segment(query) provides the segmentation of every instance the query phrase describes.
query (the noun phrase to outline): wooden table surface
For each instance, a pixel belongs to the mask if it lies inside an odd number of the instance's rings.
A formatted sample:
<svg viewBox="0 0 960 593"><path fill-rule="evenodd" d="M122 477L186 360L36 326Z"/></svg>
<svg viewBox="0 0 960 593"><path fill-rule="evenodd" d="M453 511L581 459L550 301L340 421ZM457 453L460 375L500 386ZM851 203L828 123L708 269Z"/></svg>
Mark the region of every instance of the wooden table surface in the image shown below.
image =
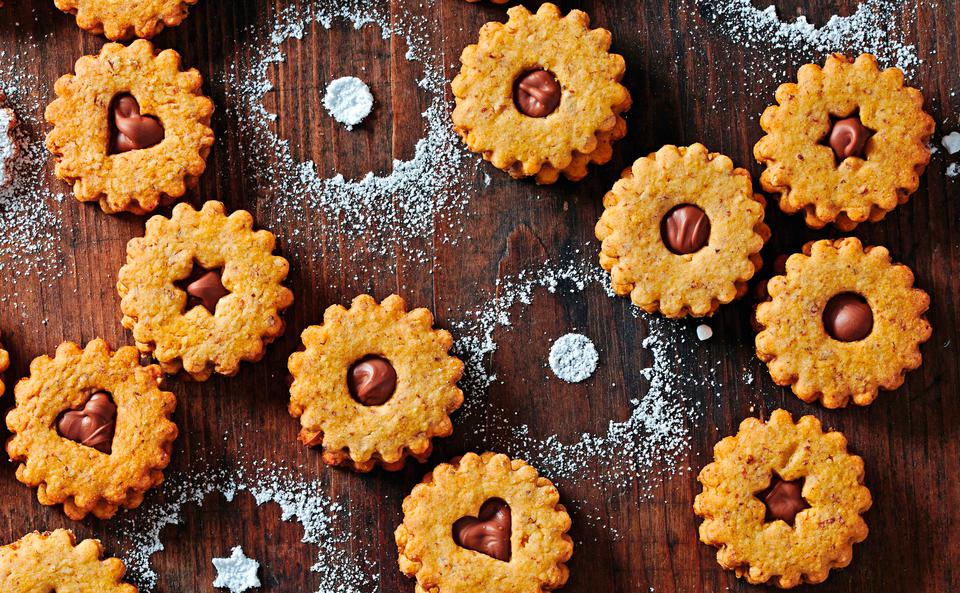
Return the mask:
<svg viewBox="0 0 960 593"><path fill-rule="evenodd" d="M716 565L713 549L698 543L692 501L700 489L695 477L720 437L733 433L742 419L783 407L797 415L812 414L847 436L852 450L863 457L875 506L865 515L871 531L848 568L834 572L817 592L935 592L960 588L960 439L958 301L960 287L957 182L944 173L951 159L942 149L935 155L916 195L880 223L864 225L853 233L869 244L882 244L916 272L917 283L931 294L933 337L923 348L924 363L897 392L883 394L868 408L827 411L775 386L754 354L749 299L724 308L710 321L716 335L708 343L690 339L698 321L665 322L635 313L624 299L609 297L597 282L575 291L534 290L531 302L510 309L512 326L495 329L498 351L483 362L498 377L465 418L454 416L456 433L439 443L427 468L412 464L400 473L360 475L324 468L318 453L297 444L298 423L288 416L285 362L306 326L320 321L324 308L366 291L380 298L399 291L412 305L431 307L442 327L452 328L497 295L502 278L537 270L545 260L595 261L598 245L592 235L603 195L627 163L665 144L703 142L759 175L750 153L761 132L757 121L779 82L791 80L802 63L823 60L822 52L785 51L763 39L739 42L715 18L715 3L673 0L559 2L564 9L581 8L614 34L614 50L626 56L626 84L634 97L628 137L616 145L613 164L595 169L582 183L541 187L515 181L471 156L456 183L466 205L454 220L438 219L414 247L423 256L411 260L407 249L377 250L346 234L340 221L318 217L298 222L279 215L276 200L292 200L263 188L232 113L225 75L243 68L257 50L248 33L273 24L279 11L297 0L201 0L184 24L156 37L157 46L176 49L204 75L204 89L218 105L213 125L218 138L193 203L213 198L253 212L258 225L278 234L280 252L290 260L295 304L285 315L289 328L260 363L246 365L238 376L196 384L168 381L180 401L174 417L181 431L167 476L190 475L199 464L229 468L263 459L289 468L347 509L339 519L348 540L335 546L370 572L370 591L413 591L413 582L398 572L393 532L401 517L401 501L429 466L469 450L524 450L482 410L490 402L539 439L555 434L567 444L631 414L630 400L648 389L641 373L653 360L640 343L651 327L682 337L673 370L707 378L685 382L678 397L696 412L681 421L690 438L676 460L658 461L641 477L559 477L556 481L571 512L576 546L566 591L645 592L753 590ZM349 178L389 170L393 158L409 159L425 125L421 114L431 97L414 83L424 66L407 61L403 42L341 21L285 44L286 59L266 71L276 89L263 98L296 159L314 159L321 178L340 172ZM12 386L35 356L52 352L61 341L104 338L116 346L133 343L121 325L115 281L128 239L142 234L144 217L104 215L97 207L79 204L69 196L46 205L54 214L56 270L30 274L16 271L23 257L6 262L5 276L17 279L0 285L0 328L12 358L4 404L12 406ZM242 494L231 502L216 494L184 507L180 523L163 529L164 550L151 558L161 592L211 591L214 572L210 558L226 556L235 544L261 562L262 592L315 591L318 548L301 542L302 526L281 519L280 509ZM910 83L922 89L938 127L935 139L960 126L959 10L952 0L906 0L891 10L889 35L913 45L923 62L909 71ZM0 65L17 55L35 55L14 65L36 82L37 114L52 97L52 83L82 55L96 53L105 40L81 31L48 0L8 0L0 15ZM452 77L461 51L485 21L505 19L505 7L451 0L390 0L389 13L397 23L415 16L430 24L424 35L435 50L426 61ZM110 521L70 522L59 509L38 505L34 491L17 482L10 462L0 472L0 541L9 542L34 529L73 528L79 535L101 537L110 553L126 558L132 551ZM333 122L319 104L325 83L348 74L370 81L378 103L371 119L351 133ZM550 342L570 330L588 334L602 355L595 377L578 385L564 384L543 367ZM764 252L766 276L776 255L794 253L808 239L841 236L836 230L813 231L771 206L766 210L774 235ZM801 7L815 24L856 11L857 0L753 0L792 15ZM48 173L42 181L58 192L68 189ZM132 516L161 504L157 493ZM897 2L868 0L878 11ZM27 130L34 139L46 130Z"/></svg>

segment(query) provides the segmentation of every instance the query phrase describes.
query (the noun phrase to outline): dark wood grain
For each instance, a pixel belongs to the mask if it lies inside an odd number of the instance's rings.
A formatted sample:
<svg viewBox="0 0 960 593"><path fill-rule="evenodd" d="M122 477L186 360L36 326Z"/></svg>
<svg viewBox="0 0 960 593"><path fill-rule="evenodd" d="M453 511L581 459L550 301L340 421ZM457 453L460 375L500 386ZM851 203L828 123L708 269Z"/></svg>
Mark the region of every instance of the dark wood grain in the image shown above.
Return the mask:
<svg viewBox="0 0 960 593"><path fill-rule="evenodd" d="M320 214L302 223L308 239L295 245L288 241L292 229L278 222L271 195L260 192L242 161L243 148L226 115L222 73L249 57L248 28L271 19L288 0L202 0L182 26L161 33L156 45L176 49L205 76L205 89L219 107L213 121L218 140L193 203L212 198L253 212L259 226L278 233L281 252L291 260L295 304L287 314L288 330L259 364L245 366L239 375L198 384L169 383L180 399L175 419L181 430L169 473L187 471L197 458L232 465L238 458L275 460L321 482L326 493L350 501L348 554L373 560L382 591L413 591L413 583L398 572L393 534L402 500L426 469L415 465L397 474L332 471L296 442L297 424L286 412L285 362L305 326L319 322L324 308L367 291L380 298L397 291L414 305L431 307L445 328L495 291L499 277L563 256L584 243L597 250L592 228L602 209L601 198L626 164L666 143L703 142L758 174L751 157L761 111L772 98L777 81L753 79L742 64L765 49L743 50L710 27L697 3L672 0L559 2L564 9L581 8L614 34L615 50L627 57L627 84L634 98L629 136L617 145L613 164L592 171L584 182L544 188L517 182L483 164L462 181L471 198L461 231L438 221L436 234L419 242L431 265L403 265L406 253L370 254ZM933 339L923 348L924 366L868 408L831 411L804 404L773 383L753 354L748 301L722 308L712 323L717 337L689 352L691 373L713 364L722 390L692 389L685 395L703 403L703 417L691 424L690 471L668 478L646 499L632 486L597 488L592 481L559 480L574 519L575 548L568 591L657 593L754 589L717 567L713 549L698 543L692 501L699 489L695 476L719 438L735 431L742 418L784 407L796 415L813 414L848 437L852 450L864 457L875 504L866 516L871 532L849 568L835 572L817 592L942 592L960 588L960 421L958 347L960 276L960 204L941 151L932 162L919 193L883 221L855 230L865 243L885 245L916 272L917 282L932 295ZM276 89L264 99L297 158L314 158L322 175L388 170L394 158L408 158L423 132L420 115L430 99L414 82L422 67L405 59L403 42L341 23L286 44L287 59L269 70ZM565 441L626 416L650 354L640 346L647 322L594 284L576 295L538 291L532 304L513 316L514 327L496 332L500 349L487 363L501 378L485 395L541 436L556 434ZM50 205L62 214L63 275L49 283L33 277L19 278L16 290L0 288L0 328L13 360L4 401L11 406L13 382L26 374L30 359L53 351L61 341L103 337L116 346L133 342L121 325L115 279L127 240L142 233L143 218L108 215L70 199ZM167 550L153 557L161 592L212 591L212 556L225 556L237 544L263 563L263 592L313 591L317 578L306 569L316 560L316 548L300 543L301 526L280 520L279 510L242 494L232 504L215 494L185 509L182 523L163 530ZM960 125L958 10L955 2L906 0L897 22L925 60L913 77L943 133ZM97 52L104 40L81 31L48 0L9 0L0 13L0 50L15 51L29 35L42 40L40 58L22 65L45 84L42 105L49 101L52 81L72 69L76 57ZM13 463L0 470L0 542L13 541L29 530L71 527L81 535L101 537L111 552L121 551L110 521L70 522L59 509L39 506L33 491L15 481ZM504 19L505 8L452 0L392 0L394 19L413 12L437 24L430 39L443 50L434 58L452 74L461 51L485 21ZM559 385L543 368L549 340L575 328L587 331L604 355L599 375L579 386ZM352 134L333 122L318 104L325 82L360 69L379 100L373 118ZM794 251L811 238L839 236L835 230L813 231L770 206L767 214L774 232L765 260ZM482 418L473 418L436 449L431 465L463 452L504 447L483 437ZM803 11L814 23L855 10L855 0L776 0L781 15ZM823 56L783 56L768 50L770 67L793 76L800 65ZM758 378L752 385L740 380L745 367ZM676 327L689 333L696 324L687 320ZM489 188L479 183L485 172L493 179ZM457 234L454 245L438 239Z"/></svg>

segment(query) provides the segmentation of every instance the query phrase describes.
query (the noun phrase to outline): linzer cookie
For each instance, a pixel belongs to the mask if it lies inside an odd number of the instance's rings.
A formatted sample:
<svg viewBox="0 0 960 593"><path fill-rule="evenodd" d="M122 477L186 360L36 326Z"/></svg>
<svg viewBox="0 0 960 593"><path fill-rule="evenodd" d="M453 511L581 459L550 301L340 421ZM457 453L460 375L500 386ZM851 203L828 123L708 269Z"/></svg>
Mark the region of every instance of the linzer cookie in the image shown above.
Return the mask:
<svg viewBox="0 0 960 593"><path fill-rule="evenodd" d="M449 332L433 328L433 317L427 309L421 308L408 312L403 298L392 295L379 304L367 294L354 298L350 310L336 304L325 311L322 325L309 327L301 334L305 349L290 356L288 365L292 378L289 412L301 421L300 441L309 446L323 446L323 461L329 464L346 466L364 473L378 464L391 471L402 468L408 454L422 462L431 454L433 437L444 437L453 433L449 414L462 405L463 394L456 384L463 374L463 362L448 354L454 342Z"/></svg>
<svg viewBox="0 0 960 593"><path fill-rule="evenodd" d="M892 263L887 249L880 247L863 247L857 238L833 241L825 240L808 243L801 253L787 258L785 275L776 276L766 283L770 301L758 305L755 318L762 329L756 337L756 353L767 364L775 383L791 386L795 394L807 403L820 399L827 408L844 407L850 400L859 405L867 405L875 400L879 389L891 390L901 386L907 371L917 368L922 360L919 346L931 336L931 327L924 315L930 304L929 295L914 286L914 275L907 266Z"/></svg>
<svg viewBox="0 0 960 593"><path fill-rule="evenodd" d="M116 558L102 559L103 547L99 540L91 539L84 540L77 544L74 534L70 530L59 529L45 533L34 532L13 543L0 547L0 589L5 593L37 593L51 591L67 593L138 593L134 585L122 582L126 569L124 563Z"/></svg>
<svg viewBox="0 0 960 593"><path fill-rule="evenodd" d="M626 122L620 115L631 106L630 94L620 82L626 68L622 56L609 53L611 34L603 29L589 29L589 17L583 11L573 10L563 18L555 5L545 2L534 15L521 5L508 9L508 23L488 23L481 29L478 44L466 47L461 56L462 69L451 85L457 102L452 116L455 127L469 148L516 178L535 176L538 183L553 183L563 174L571 180L583 179L589 163L603 164L612 158L612 143L626 135Z"/></svg>
<svg viewBox="0 0 960 593"><path fill-rule="evenodd" d="M281 284L288 274L288 261L274 254L275 236L266 230L253 231L253 218L247 211L239 210L227 216L222 202L208 201L199 212L183 202L175 207L170 218L155 215L147 222L145 237L132 239L127 245L127 263L120 269L117 287L121 298L122 324L133 332L137 347L144 353L151 353L166 373L184 372L197 381L205 381L213 372L230 376L238 372L241 361L258 361L264 356L266 346L283 333L285 325L278 314L293 303L293 293Z"/></svg>
<svg viewBox="0 0 960 593"><path fill-rule="evenodd" d="M788 411L775 410L767 423L753 417L742 421L737 435L723 439L714 447L714 461L702 469L698 478L704 489L694 500L694 512L703 519L699 532L701 541L718 548L717 559L720 565L753 584L773 584L783 588L791 588L803 583L819 583L827 579L830 569L846 567L852 561L853 545L867 538L868 528L861 516L872 504L870 491L864 486L864 467L862 458L848 453L846 439L838 432L823 432L819 421L810 415L794 423Z"/></svg>
<svg viewBox="0 0 960 593"><path fill-rule="evenodd" d="M771 234L764 221L764 199L754 192L749 172L735 167L727 156L709 152L701 143L687 147L665 146L655 153L637 160L604 198L605 210L596 226L595 234L602 241L600 265L611 273L613 291L621 295L629 295L636 305L648 312L661 311L666 317L703 316L712 314L719 306L745 295L747 284L762 264L759 252Z"/></svg>
<svg viewBox="0 0 960 593"><path fill-rule="evenodd" d="M92 340L84 349L71 342L60 344L53 359L44 355L32 361L29 376L18 383L15 389L16 406L7 414L6 423L13 435L7 443L7 451L13 461L20 463L16 472L17 479L28 486L37 487L38 502L45 505L62 504L67 516L78 521L91 513L102 519L111 518L120 507L135 508L141 504L145 491L163 482L162 470L169 464L172 444L179 431L170 418L176 404L174 394L160 390L162 371L157 365L141 366L137 349L126 346L113 353L103 339Z"/></svg>
<svg viewBox="0 0 960 593"><path fill-rule="evenodd" d="M776 94L778 105L766 108L759 123L767 134L755 145L755 159L767 167L760 178L764 191L780 194L779 207L788 214L803 211L807 225L818 229L831 222L847 232L863 221L878 221L899 204L905 203L918 188L919 179L930 159L929 140L934 130L934 121L923 109L923 96L919 90L904 86L902 72L894 67L880 72L875 57L865 54L854 60L838 55L829 57L824 68L809 64L799 68L798 82L781 85Z"/></svg>
<svg viewBox="0 0 960 593"><path fill-rule="evenodd" d="M403 502L404 519L395 533L401 571L417 580L417 591L441 591L445 593L473 593L490 590L490 583L496 583L496 590L506 592L546 592L563 587L568 577L567 562L572 555L573 543L567 533L572 523L553 484L525 462L494 453L469 454L439 465L416 486Z"/></svg>
<svg viewBox="0 0 960 593"><path fill-rule="evenodd" d="M95 201L108 213L124 211L141 214L152 211L160 204L174 201L195 185L206 166L206 159L215 138L209 125L214 103L201 94L202 76L194 69L182 71L179 54L171 49L156 53L150 41L138 40L127 47L112 43L104 45L99 55L81 57L76 64L76 75L64 75L55 84L56 99L46 108L46 118L54 127L46 138L47 147L56 157L55 175L73 186L75 196L80 202Z"/></svg>
<svg viewBox="0 0 960 593"><path fill-rule="evenodd" d="M112 40L126 40L134 37L149 38L159 33L166 27L178 26L187 16L189 6L197 3L198 0L142 0L135 2L127 0L54 0L55 5L62 11L75 15L77 24L80 28L95 34L102 34Z"/></svg>

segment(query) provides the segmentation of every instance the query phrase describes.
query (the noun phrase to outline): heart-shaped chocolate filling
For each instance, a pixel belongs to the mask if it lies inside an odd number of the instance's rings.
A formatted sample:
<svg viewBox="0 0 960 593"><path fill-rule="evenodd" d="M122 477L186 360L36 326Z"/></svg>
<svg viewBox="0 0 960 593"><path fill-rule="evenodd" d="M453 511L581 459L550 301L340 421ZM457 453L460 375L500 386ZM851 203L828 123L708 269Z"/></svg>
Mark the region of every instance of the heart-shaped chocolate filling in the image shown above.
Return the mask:
<svg viewBox="0 0 960 593"><path fill-rule="evenodd" d="M498 560L509 562L511 555L511 511L509 506L503 499L493 498L484 502L477 517L467 516L460 518L453 524L452 531L454 541L458 546L487 555Z"/></svg>
<svg viewBox="0 0 960 593"><path fill-rule="evenodd" d="M96 391L87 401L81 409L68 411L61 416L57 423L58 434L63 437L107 454L111 453L116 423L116 416L117 408L108 392L102 391Z"/></svg>
<svg viewBox="0 0 960 593"><path fill-rule="evenodd" d="M141 115L139 102L130 93L117 95L112 101L109 109L110 127L110 145L109 154L116 154L148 148L160 143L165 138L165 131L159 119L153 116Z"/></svg>

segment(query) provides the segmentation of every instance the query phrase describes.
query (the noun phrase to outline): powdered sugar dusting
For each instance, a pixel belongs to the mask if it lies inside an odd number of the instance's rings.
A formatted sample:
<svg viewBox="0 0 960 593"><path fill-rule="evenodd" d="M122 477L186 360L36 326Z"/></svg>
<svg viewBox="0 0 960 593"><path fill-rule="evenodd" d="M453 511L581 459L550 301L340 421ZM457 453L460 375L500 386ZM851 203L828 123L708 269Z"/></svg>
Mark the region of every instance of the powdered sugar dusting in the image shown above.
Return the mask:
<svg viewBox="0 0 960 593"><path fill-rule="evenodd" d="M43 125L41 119L44 107L39 98L50 96L52 81L40 80L24 66L37 58L39 47L28 38L22 51L16 53L0 52L0 89L7 99L7 107L13 108L19 124L13 129L12 137L17 147L9 170L12 177L8 183L0 184L0 264L0 270L13 272L5 276L7 282L15 285L26 276L38 275L47 282L57 278L63 270L62 250L55 248L60 239L60 206L65 194L52 192L48 187L48 169L49 155L44 146ZM5 133L8 128L0 124L0 129ZM4 146L4 154L13 147Z"/></svg>
<svg viewBox="0 0 960 593"><path fill-rule="evenodd" d="M220 493L230 502L238 493L245 491L251 493L258 505L273 503L280 505L282 521L295 519L302 524L304 532L302 542L319 547L317 562L309 569L319 575L320 584L316 593L356 593L375 589L377 576L371 565L360 565L340 546L352 536L337 529L338 521L348 514L347 508L324 495L324 486L319 481L302 479L292 470L264 461L250 465L230 468L195 468L169 476L160 487L140 509L119 515L115 520L115 529L127 544L121 547L127 552L119 555L126 563L130 580L139 586L142 593L154 591L159 577L150 565L150 556L165 549L160 536L164 527L179 523L184 505L202 503L207 494Z"/></svg>
<svg viewBox="0 0 960 593"><path fill-rule="evenodd" d="M711 22L721 28L734 42L748 50L774 48L806 54L841 52L870 53L887 63L910 73L921 63L915 46L904 41L904 33L898 18L904 14L904 0L864 0L853 14L846 17L834 15L821 27L816 27L801 15L791 22L785 22L778 17L775 6L770 6L762 10L755 7L750 0L698 0L703 12Z"/></svg>
<svg viewBox="0 0 960 593"><path fill-rule="evenodd" d="M327 218L340 221L339 232L349 238L363 237L363 248L379 253L393 253L401 245L408 259L426 261L426 256L412 244L416 239L437 234L435 226L455 227L467 198L460 188L468 160L451 126L442 62L435 59L443 53L433 46L429 35L436 23L409 13L391 16L388 3L377 0L355 0L308 4L305 8L289 7L280 10L272 27L250 31L255 54L252 62L231 70L226 77L229 113L235 120L243 141L244 157L261 193L269 195L281 227L293 235L286 237L295 244L303 238L304 224L292 224L306 219L308 214L319 211ZM272 127L277 115L267 111L262 99L273 89L267 69L285 59L284 44L303 37L313 22L329 29L337 19L348 22L358 29L367 26L378 26L384 38L400 37L408 44L407 59L420 63L424 72L417 84L433 96L423 116L426 122L426 136L417 142L412 160L394 160L392 173L380 176L371 172L356 182L337 174L329 179L319 176L315 162L295 160L288 141L279 137Z"/></svg>
<svg viewBox="0 0 960 593"><path fill-rule="evenodd" d="M641 497L651 496L656 486L667 476L684 472L687 468L682 463L690 450L690 424L702 416L701 404L683 395L698 389L719 387L711 377L710 368L698 373L691 373L688 352L692 346L674 322L637 313L647 326L647 336L641 345L653 354L654 364L643 372L646 388L630 394L631 415L624 421L611 421L603 434L583 433L575 443L564 443L556 435L538 439L527 425L517 422L485 397L486 390L497 377L486 369L486 362L497 349L494 333L496 328L509 328L511 313L531 304L538 289L577 295L593 284L600 284L609 293L609 278L593 261L572 260L549 262L499 280L492 299L454 325L459 356L465 361L466 373L461 385L467 394L460 420L481 417L498 419L478 427L486 442L497 444L497 449L526 460L550 478L593 480L599 484L634 484Z"/></svg>

